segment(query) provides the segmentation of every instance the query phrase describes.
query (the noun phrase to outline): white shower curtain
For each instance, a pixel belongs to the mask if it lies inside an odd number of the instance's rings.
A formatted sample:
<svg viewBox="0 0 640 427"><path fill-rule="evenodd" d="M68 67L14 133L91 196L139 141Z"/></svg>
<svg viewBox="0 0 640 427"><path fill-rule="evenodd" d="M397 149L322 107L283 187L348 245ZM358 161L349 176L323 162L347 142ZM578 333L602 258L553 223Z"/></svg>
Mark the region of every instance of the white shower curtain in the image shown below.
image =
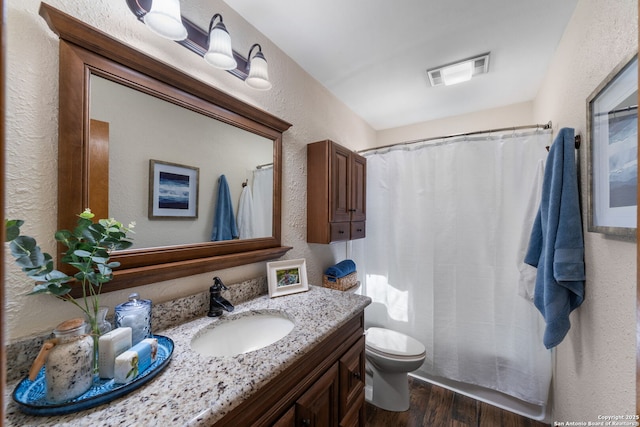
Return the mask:
<svg viewBox="0 0 640 427"><path fill-rule="evenodd" d="M374 301L366 311L367 322L397 330L419 339L427 348L427 359L419 372L491 388L537 405L546 405L551 375L551 356L542 343L543 320L532 303L518 295L519 269L518 257L522 228L532 213L527 211L539 161L546 159L546 147L552 143L550 130L529 131L451 138L389 149L367 154L367 238L353 249L365 293Z"/></svg>
<svg viewBox="0 0 640 427"><path fill-rule="evenodd" d="M253 184L253 204L254 226L254 237L269 237L273 235L272 227L273 209L273 167L264 167L254 171Z"/></svg>

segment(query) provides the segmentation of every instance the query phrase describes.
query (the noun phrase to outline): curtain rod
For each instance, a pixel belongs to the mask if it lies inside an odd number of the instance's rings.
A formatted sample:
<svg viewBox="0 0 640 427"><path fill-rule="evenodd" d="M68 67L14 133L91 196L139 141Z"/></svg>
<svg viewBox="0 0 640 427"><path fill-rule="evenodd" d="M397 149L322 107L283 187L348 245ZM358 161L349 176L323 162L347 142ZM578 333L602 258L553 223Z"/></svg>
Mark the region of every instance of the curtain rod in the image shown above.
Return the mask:
<svg viewBox="0 0 640 427"><path fill-rule="evenodd" d="M365 149L358 151L361 154L366 152L384 149L399 146L409 145L419 143L435 140L451 138L474 135L488 133L510 131L533 128L546 130L552 128L552 122L550 121L545 124L536 124L502 128L471 132L465 133L453 134L445 136L434 137L391 144Z"/></svg>
<svg viewBox="0 0 640 427"><path fill-rule="evenodd" d="M605 111L600 113L595 114L595 116L614 115L614 118L617 113L628 112L638 109L638 105L631 105L633 106L624 107L617 109L609 111Z"/></svg>

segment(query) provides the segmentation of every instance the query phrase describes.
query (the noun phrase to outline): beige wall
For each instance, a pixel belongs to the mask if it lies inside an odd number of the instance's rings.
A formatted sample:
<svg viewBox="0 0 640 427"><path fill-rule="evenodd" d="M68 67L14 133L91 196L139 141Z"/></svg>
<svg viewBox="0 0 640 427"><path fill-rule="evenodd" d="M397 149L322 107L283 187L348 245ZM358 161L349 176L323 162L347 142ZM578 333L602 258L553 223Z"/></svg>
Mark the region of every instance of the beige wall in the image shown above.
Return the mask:
<svg viewBox="0 0 640 427"><path fill-rule="evenodd" d="M237 214L243 181L253 184L253 172L256 166L273 162L273 142L266 138L121 85L92 74L90 118L109 123L109 214L125 224L129 223L129 218L135 218L135 232L132 249L205 242L210 240L220 174L224 174L228 183L233 209ZM198 217L187 219L148 219L149 175L149 163L150 159L198 168ZM271 225L271 214L264 221ZM271 227L269 233L258 237L272 236Z"/></svg>
<svg viewBox="0 0 640 427"><path fill-rule="evenodd" d="M47 3L153 56L184 70L198 78L293 124L284 135L282 244L294 247L286 258L306 258L311 283L320 283L322 269L345 256L345 245L307 245L306 240L306 143L329 138L355 149L373 145L375 132L279 50L221 1L209 1L206 10L184 10L185 16L206 29L211 15L216 12L222 13L236 50L247 53L252 43L259 42L268 61L273 88L265 93L247 88L242 81L227 73L208 66L201 58L173 42L156 37L134 17L124 1L102 0L49 0ZM35 236L46 251L54 252L53 234L56 229L57 183L58 40L38 14L40 0L9 0L7 10L7 174L6 178L7 208L6 217L25 219L24 233ZM61 321L79 314L78 310L47 295L26 296L32 285L13 264L13 260L7 256L6 299L7 336L10 340L49 330ZM211 284L214 272L136 289L143 297L159 302L202 291ZM266 275L264 262L214 273L229 282ZM128 291L103 294L102 302L111 307L127 299ZM194 7L188 2L182 2L185 6Z"/></svg>
<svg viewBox="0 0 640 427"><path fill-rule="evenodd" d="M490 109L416 124L402 127L383 130L378 131L376 145L381 146L402 142L452 135L463 133L534 124L533 115L533 102L524 102L503 107ZM546 124L550 119L542 119L541 124Z"/></svg>
<svg viewBox="0 0 640 427"><path fill-rule="evenodd" d="M585 303L571 315L572 327L567 337L557 349L553 387L554 419L560 421L597 421L597 415L635 414L635 378L636 244L594 233L585 232L585 257L587 278ZM581 0L558 48L542 87L534 103L534 114L537 120L552 119L555 131L561 127L572 127L586 139L586 99L615 66L638 49L638 3L634 0L605 1L595 0ZM586 167L582 167L582 200L587 202ZM586 165L587 149L579 150L581 164ZM582 216L586 219L586 206Z"/></svg>

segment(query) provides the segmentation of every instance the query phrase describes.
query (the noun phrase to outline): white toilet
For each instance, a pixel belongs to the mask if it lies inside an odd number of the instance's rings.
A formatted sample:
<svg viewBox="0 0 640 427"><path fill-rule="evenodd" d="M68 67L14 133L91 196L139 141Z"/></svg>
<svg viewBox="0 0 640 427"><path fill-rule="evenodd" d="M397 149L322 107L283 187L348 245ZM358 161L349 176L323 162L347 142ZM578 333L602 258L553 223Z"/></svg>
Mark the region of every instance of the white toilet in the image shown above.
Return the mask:
<svg viewBox="0 0 640 427"><path fill-rule="evenodd" d="M415 339L399 332L379 327L369 327L365 333L365 352L367 363L367 380L371 381L372 395L368 400L374 405L385 410L399 412L408 410L410 405L408 378L408 373L417 369L422 365L426 357L426 351L424 345Z"/></svg>

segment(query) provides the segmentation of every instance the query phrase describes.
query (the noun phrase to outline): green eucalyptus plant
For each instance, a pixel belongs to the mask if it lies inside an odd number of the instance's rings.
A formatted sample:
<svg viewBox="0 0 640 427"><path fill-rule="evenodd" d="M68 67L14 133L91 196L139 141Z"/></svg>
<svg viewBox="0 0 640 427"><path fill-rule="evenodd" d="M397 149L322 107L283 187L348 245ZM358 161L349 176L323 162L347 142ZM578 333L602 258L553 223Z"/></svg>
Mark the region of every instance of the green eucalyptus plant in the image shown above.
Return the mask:
<svg viewBox="0 0 640 427"><path fill-rule="evenodd" d="M20 227L24 224L24 220L6 220L6 241L10 243L10 250L18 265L26 275L36 282L30 294L50 294L60 299L71 302L87 315L94 337L99 335L97 320L99 305L99 298L103 285L113 279L113 269L119 266L119 262L110 262L110 251L130 248L133 243L126 233L131 232L136 223L132 223L127 227L112 218L93 221L94 215L89 208L78 215L77 227L72 231L62 230L55 232L55 239L68 247L60 260L78 270L72 277L54 268L54 262L51 255L42 251L34 238L20 234ZM74 281L82 286L82 300L75 299L70 293Z"/></svg>

